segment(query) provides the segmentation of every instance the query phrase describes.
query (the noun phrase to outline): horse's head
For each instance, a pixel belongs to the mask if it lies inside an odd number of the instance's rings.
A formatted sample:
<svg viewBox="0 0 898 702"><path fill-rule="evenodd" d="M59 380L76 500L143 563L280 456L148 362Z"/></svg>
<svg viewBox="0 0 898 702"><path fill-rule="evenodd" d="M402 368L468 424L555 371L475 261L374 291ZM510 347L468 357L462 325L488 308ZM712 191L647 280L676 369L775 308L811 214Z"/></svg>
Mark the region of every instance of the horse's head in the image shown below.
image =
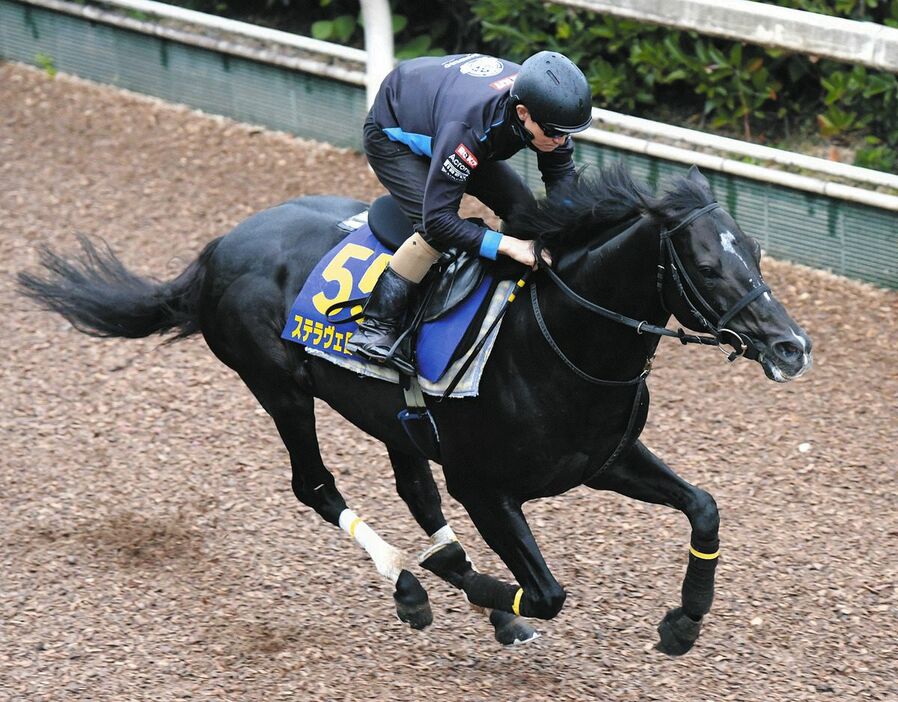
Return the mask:
<svg viewBox="0 0 898 702"><path fill-rule="evenodd" d="M658 211L664 224L661 247L664 270L662 296L665 305L680 323L694 330L712 332L722 342L759 361L769 379L785 383L800 376L812 366L811 340L789 315L764 282L760 270L760 244L744 233L728 212L715 202L709 184L694 165L686 177L678 181L658 203Z"/></svg>

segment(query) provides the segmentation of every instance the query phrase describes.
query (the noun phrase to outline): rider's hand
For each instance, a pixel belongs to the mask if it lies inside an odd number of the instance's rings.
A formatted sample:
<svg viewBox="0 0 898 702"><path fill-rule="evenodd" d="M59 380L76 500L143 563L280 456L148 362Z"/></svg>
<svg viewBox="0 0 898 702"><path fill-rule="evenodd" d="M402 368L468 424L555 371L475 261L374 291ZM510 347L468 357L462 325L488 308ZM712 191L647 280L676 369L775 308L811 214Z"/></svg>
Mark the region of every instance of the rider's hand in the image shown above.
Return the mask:
<svg viewBox="0 0 898 702"><path fill-rule="evenodd" d="M498 253L513 259L536 270L536 259L534 251L535 244L535 240L523 240L512 237L508 235L503 235L498 247ZM552 265L551 254L546 250L542 250L542 257L546 264Z"/></svg>

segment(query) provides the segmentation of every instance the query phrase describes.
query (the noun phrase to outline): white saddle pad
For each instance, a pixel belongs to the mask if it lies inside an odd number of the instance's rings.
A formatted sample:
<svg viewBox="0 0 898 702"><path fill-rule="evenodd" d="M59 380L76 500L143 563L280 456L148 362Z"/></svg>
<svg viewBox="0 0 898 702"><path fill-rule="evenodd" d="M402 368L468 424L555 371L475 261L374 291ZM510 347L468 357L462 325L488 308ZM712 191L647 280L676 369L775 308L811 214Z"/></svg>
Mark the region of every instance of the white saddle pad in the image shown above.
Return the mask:
<svg viewBox="0 0 898 702"><path fill-rule="evenodd" d="M419 382L424 393L433 396L442 396L449 385L497 316L516 286L513 281L507 280L498 283L481 326L477 339L465 355L455 361L436 383L419 376ZM493 347L501 325L501 321L492 331L477 357L471 364L449 397L455 398L476 397L479 392L479 383L485 366ZM352 357L340 357L309 347L304 347L307 353L364 376L375 378L398 384L400 375L394 369L371 363Z"/></svg>

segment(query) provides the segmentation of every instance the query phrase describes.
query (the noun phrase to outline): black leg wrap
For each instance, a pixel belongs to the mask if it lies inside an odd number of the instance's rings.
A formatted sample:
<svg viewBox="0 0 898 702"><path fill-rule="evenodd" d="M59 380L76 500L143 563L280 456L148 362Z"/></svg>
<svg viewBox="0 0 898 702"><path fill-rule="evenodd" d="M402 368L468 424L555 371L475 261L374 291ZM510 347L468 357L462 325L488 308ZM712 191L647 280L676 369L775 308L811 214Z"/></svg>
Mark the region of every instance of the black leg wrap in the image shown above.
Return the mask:
<svg viewBox="0 0 898 702"><path fill-rule="evenodd" d="M676 608L668 611L658 628L660 640L655 649L671 656L677 656L682 655L689 651L699 636L702 621L695 621L683 612L682 608Z"/></svg>
<svg viewBox="0 0 898 702"><path fill-rule="evenodd" d="M501 644L505 646L517 645L529 642L539 637L539 633L523 619L511 613L498 610L492 610L489 619L494 628L495 638Z"/></svg>
<svg viewBox="0 0 898 702"><path fill-rule="evenodd" d="M713 599L715 572L718 560L716 557L711 559L697 557L690 552L688 565L682 588L682 607L685 613L697 622L710 610ZM717 553L719 549L719 542L716 538L712 541L704 541L693 538L691 543L692 549L708 556Z"/></svg>
<svg viewBox="0 0 898 702"><path fill-rule="evenodd" d="M453 541L437 551L420 563L421 566L440 577L459 589L463 589L463 579L469 572L473 572L472 564L468 561L465 550L457 541Z"/></svg>
<svg viewBox="0 0 898 702"><path fill-rule="evenodd" d="M719 542L716 538L711 540L702 540L693 536L687 569L682 588L682 606L668 611L658 627L660 640L655 648L671 656L683 655L691 649L700 634L703 617L710 609L714 593L714 579L718 558ZM696 556L692 551L698 552L701 556Z"/></svg>
<svg viewBox="0 0 898 702"><path fill-rule="evenodd" d="M714 582L717 559L709 560L703 560L690 554L688 565L682 588L682 608L686 614L695 620L699 620L710 610L714 594Z"/></svg>
<svg viewBox="0 0 898 702"><path fill-rule="evenodd" d="M462 546L457 542L451 542L420 563L420 565L460 589L464 589L465 578L469 574L475 574L471 563L468 559ZM523 619L509 612L494 609L490 611L489 619L494 628L494 634L497 641L504 646L517 645L531 641L539 637L539 633ZM479 584L473 587L481 593L490 590L483 585L481 580L476 580ZM500 586L499 591L505 592L503 584L488 576L480 575ZM487 606L474 601L473 597L465 590L468 600L480 606ZM468 583L475 583L473 579Z"/></svg>
<svg viewBox="0 0 898 702"><path fill-rule="evenodd" d="M484 575L472 570L463 577L462 587L468 599L472 604L493 609L499 609L507 612L511 610L515 595L518 590L517 586L504 583L490 576Z"/></svg>
<svg viewBox="0 0 898 702"><path fill-rule="evenodd" d="M427 594L415 576L406 570L402 570L397 581L395 591L393 595L399 619L415 629L423 629L432 623L433 617Z"/></svg>

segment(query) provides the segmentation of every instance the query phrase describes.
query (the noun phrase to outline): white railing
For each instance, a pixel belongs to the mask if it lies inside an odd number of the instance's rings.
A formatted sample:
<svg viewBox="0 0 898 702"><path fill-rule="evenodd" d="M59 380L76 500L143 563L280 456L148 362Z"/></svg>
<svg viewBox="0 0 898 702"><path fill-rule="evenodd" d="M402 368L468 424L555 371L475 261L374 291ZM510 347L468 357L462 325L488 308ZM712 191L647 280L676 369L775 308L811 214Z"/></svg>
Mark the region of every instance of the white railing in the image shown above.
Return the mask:
<svg viewBox="0 0 898 702"><path fill-rule="evenodd" d="M101 0L102 4L151 16L185 22L193 25L241 35L315 53L323 54L358 63L365 63L366 59L365 51L304 36L194 11L163 3L150 0Z"/></svg>
<svg viewBox="0 0 898 702"><path fill-rule="evenodd" d="M577 135L580 139L614 148L689 165L696 165L702 168L735 175L766 183L783 186L898 212L898 196L891 195L857 187L829 181L819 178L750 164L717 154L709 154L622 134L591 128ZM788 152L780 152L787 157L796 156Z"/></svg>
<svg viewBox="0 0 898 702"><path fill-rule="evenodd" d="M595 127L577 135L578 139L688 164L695 163L705 168L736 174L759 181L782 185L887 209L898 212L898 196L831 182L815 176L837 177L868 186L898 189L898 176L655 122L594 108ZM23 0L31 4L260 61L291 68L366 87L370 101L384 75L393 67L392 23L383 12L388 9L387 0L361 0L364 12L374 12L372 20L366 13L366 28L371 21L371 33L365 32L369 52L276 30L187 10L148 0L100 0L106 5L140 12L263 42L268 47L263 49L172 28L64 0ZM740 162L723 154L799 168L812 175L800 175ZM635 5L648 0L619 0L614 3L600 3L596 0L554 0L558 3L582 6L604 4ZM310 53L308 57L288 56L278 51L278 47L288 47ZM656 4L695 4L706 0L657 0ZM650 141L652 137L677 142L691 149ZM648 137L644 138L617 133L614 128ZM707 154L693 149L715 149L718 154ZM351 66L364 66L364 72ZM756 6L762 3L741 2ZM721 5L735 0L724 0Z"/></svg>
<svg viewBox="0 0 898 702"><path fill-rule="evenodd" d="M393 68L394 58L392 19L388 0L360 0L363 17L366 50L361 50L304 36L210 15L150 0L102 0L106 5L139 12L158 17L177 20L220 31L238 34L260 40L366 65L366 75L365 82L368 102L370 106L384 76Z"/></svg>
<svg viewBox="0 0 898 702"><path fill-rule="evenodd" d="M552 0L553 3L658 25L826 58L898 73L898 29L869 22L856 21L746 0Z"/></svg>
<svg viewBox="0 0 898 702"><path fill-rule="evenodd" d="M174 21L215 32L252 39L263 43L263 47L239 46L219 38L204 36L170 27L165 27L130 16L64 0L25 0L31 4L179 41L301 70L350 83L365 85L370 105L382 80L394 64L392 21L387 0L360 0L365 21L365 36L367 51L291 33L198 12L150 0L99 0L103 4L114 9L139 13L148 17ZM286 47L319 57L324 57L328 62L313 57L279 56L268 47ZM364 75L354 66L363 66L365 70ZM333 64L334 59L345 65Z"/></svg>
<svg viewBox="0 0 898 702"><path fill-rule="evenodd" d="M620 130L661 139L665 141L686 144L698 148L704 148L723 154L749 158L753 160L790 167L838 178L898 190L898 175L854 166L833 160L819 158L731 138L634 117L598 108L592 108L594 129L605 132Z"/></svg>

